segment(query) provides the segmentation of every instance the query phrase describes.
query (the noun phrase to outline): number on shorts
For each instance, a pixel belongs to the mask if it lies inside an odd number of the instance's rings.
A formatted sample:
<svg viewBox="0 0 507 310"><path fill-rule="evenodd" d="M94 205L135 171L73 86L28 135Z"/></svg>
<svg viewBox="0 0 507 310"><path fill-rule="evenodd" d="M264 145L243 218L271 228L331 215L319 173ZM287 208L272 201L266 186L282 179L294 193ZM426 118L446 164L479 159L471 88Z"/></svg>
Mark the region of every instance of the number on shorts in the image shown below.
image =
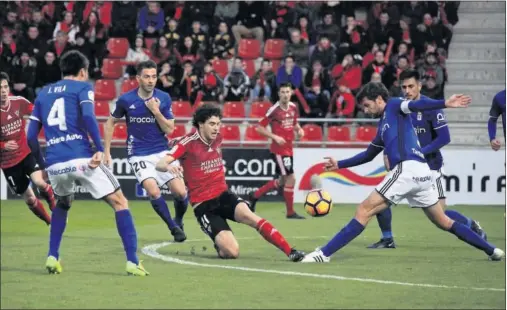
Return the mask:
<svg viewBox="0 0 507 310"><path fill-rule="evenodd" d="M134 162L133 165L135 173L137 173L141 170L139 169L146 169L147 167L145 162L144 161L140 161L138 162Z"/></svg>
<svg viewBox="0 0 507 310"><path fill-rule="evenodd" d="M286 167L290 167L291 165L291 158L289 157L285 157L283 158L284 166Z"/></svg>
<svg viewBox="0 0 507 310"><path fill-rule="evenodd" d="M205 214L203 215L202 215L200 219L202 226L206 233L210 234L212 233L210 224L209 220Z"/></svg>
<svg viewBox="0 0 507 310"><path fill-rule="evenodd" d="M58 125L59 126L59 130L64 131L68 130L67 129L66 119L65 112L65 102L63 97L55 100L47 118L47 122L49 126L54 126Z"/></svg>

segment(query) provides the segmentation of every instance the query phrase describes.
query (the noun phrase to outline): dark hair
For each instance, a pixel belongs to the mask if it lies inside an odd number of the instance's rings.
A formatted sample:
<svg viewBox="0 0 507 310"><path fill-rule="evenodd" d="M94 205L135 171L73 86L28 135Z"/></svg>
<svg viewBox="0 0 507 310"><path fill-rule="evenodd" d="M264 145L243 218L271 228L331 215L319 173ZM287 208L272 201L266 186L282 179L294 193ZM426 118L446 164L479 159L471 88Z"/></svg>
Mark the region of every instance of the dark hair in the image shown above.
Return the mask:
<svg viewBox="0 0 507 310"><path fill-rule="evenodd" d="M219 117L217 118L222 119L222 112L219 106L213 103L206 103L204 104L203 104L195 111L193 115L192 124L195 128L199 128L199 123L204 123L209 119L214 116Z"/></svg>
<svg viewBox="0 0 507 310"><path fill-rule="evenodd" d="M403 59L407 60L408 63L409 61L409 60L407 56L403 55L402 55L398 57L398 60Z"/></svg>
<svg viewBox="0 0 507 310"><path fill-rule="evenodd" d="M289 82L284 82L286 83L282 83L279 87L279 90L282 88L288 87L292 89L293 87L293 85Z"/></svg>
<svg viewBox="0 0 507 310"><path fill-rule="evenodd" d="M295 61L294 56L291 54L289 54L285 56L284 61L285 61L289 58L293 60L294 61Z"/></svg>
<svg viewBox="0 0 507 310"><path fill-rule="evenodd" d="M379 95L386 103L389 97L389 92L385 86L384 84L377 82L370 82L366 84L365 84L358 93L356 97L358 103L361 103L364 98L366 98L370 100L374 100L378 98Z"/></svg>
<svg viewBox="0 0 507 310"><path fill-rule="evenodd" d="M138 64L136 68L137 72L137 75L141 75L143 69L157 69L157 64L152 60L147 60L139 63Z"/></svg>
<svg viewBox="0 0 507 310"><path fill-rule="evenodd" d="M267 58L263 58L261 63L268 62L266 63L271 63L271 60Z"/></svg>
<svg viewBox="0 0 507 310"><path fill-rule="evenodd" d="M9 85L10 81L8 74L5 72L0 72L0 81L5 80L6 80Z"/></svg>
<svg viewBox="0 0 507 310"><path fill-rule="evenodd" d="M59 63L62 76L77 76L82 68L83 69L88 70L89 62L85 55L80 52L76 50L72 50L63 54L61 58Z"/></svg>
<svg viewBox="0 0 507 310"><path fill-rule="evenodd" d="M399 76L399 80L402 81L413 78L417 81L421 80L420 79L420 75L418 71L413 69L407 69L403 71L402 71Z"/></svg>

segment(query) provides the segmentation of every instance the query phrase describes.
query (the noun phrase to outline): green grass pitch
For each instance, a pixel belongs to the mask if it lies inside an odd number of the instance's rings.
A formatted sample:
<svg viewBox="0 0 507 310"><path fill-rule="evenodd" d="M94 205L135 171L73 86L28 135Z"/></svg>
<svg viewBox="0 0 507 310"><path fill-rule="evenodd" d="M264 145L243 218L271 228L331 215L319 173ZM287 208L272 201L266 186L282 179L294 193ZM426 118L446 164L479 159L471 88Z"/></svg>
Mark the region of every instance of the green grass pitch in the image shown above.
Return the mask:
<svg viewBox="0 0 507 310"><path fill-rule="evenodd" d="M481 252L463 243L452 235L438 230L428 221L420 210L399 206L393 210L393 228L398 248L385 250L367 250L367 245L378 240L380 233L374 219L364 233L334 256L329 264L296 264L291 262L277 249L263 240L255 231L243 225L231 224L240 245L240 258L236 260L218 260L211 243L199 228L191 210L187 213L185 227L189 240L182 244L171 244L158 249L159 254L181 260L187 264L170 262L140 254L146 268L152 274L147 278L126 277L124 252L114 223L114 213L105 203L94 201L76 201L71 210L61 249L63 273L59 275L48 275L44 267L48 243L48 228L30 212L21 201L1 201L1 308L250 308L391 308L413 309L418 308L505 308L505 262L492 262ZM272 222L287 238L290 243L300 249L310 251L323 244L351 219L354 211L354 205L335 205L329 216L301 221L285 220L283 204L258 203L258 213ZM147 202L138 201L130 203L139 236L139 250L146 246L172 240L172 236ZM488 206L456 206L457 210L480 221L487 232L491 242L505 250L505 208ZM210 265L252 268L247 270L217 268ZM472 288L484 288L497 290L476 290ZM372 280L388 281L381 284ZM267 270L278 273L260 272ZM302 206L296 208L302 213Z"/></svg>

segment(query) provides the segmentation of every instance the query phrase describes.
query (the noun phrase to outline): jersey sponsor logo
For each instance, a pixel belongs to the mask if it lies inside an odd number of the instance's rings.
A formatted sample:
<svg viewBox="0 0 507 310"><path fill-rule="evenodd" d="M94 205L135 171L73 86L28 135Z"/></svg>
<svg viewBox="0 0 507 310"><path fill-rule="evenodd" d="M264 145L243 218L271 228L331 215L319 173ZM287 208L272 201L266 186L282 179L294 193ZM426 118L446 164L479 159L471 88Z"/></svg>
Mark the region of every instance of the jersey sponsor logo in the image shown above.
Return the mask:
<svg viewBox="0 0 507 310"><path fill-rule="evenodd" d="M16 133L21 130L23 121L21 119L17 119L10 123L6 124L2 124L1 129L1 134L7 136ZM13 119L11 118L13 117L9 118L8 116L7 120Z"/></svg>
<svg viewBox="0 0 507 310"><path fill-rule="evenodd" d="M20 117L19 116L19 111L15 111L16 116Z"/></svg>
<svg viewBox="0 0 507 310"><path fill-rule="evenodd" d="M69 166L59 169L48 169L47 171L49 175L54 176L59 175L76 172L79 170L80 171L84 171L86 170L86 166L82 165L78 166Z"/></svg>
<svg viewBox="0 0 507 310"><path fill-rule="evenodd" d="M426 181L431 181L431 176L425 176L423 177L415 177L411 178L416 182L419 183L428 182Z"/></svg>
<svg viewBox="0 0 507 310"><path fill-rule="evenodd" d="M422 127L417 127L415 128L416 134L421 134L426 133L426 129Z"/></svg>
<svg viewBox="0 0 507 310"><path fill-rule="evenodd" d="M69 134L60 137L52 138L46 142L48 147L52 145L58 144L63 142L67 142L77 140L83 140L83 136L79 134Z"/></svg>
<svg viewBox="0 0 507 310"><path fill-rule="evenodd" d="M149 123L155 123L156 121L157 120L153 117L135 117L131 116L130 118L129 116L129 122L132 123L144 124Z"/></svg>

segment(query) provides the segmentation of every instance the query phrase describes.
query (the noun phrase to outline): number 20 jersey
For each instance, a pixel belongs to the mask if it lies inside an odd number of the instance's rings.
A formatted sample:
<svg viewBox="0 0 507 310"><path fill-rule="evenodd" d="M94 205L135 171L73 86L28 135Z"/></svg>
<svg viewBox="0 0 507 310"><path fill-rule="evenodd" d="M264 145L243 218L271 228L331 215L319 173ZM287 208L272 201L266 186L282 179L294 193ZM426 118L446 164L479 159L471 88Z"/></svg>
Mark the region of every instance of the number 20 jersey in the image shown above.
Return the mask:
<svg viewBox="0 0 507 310"><path fill-rule="evenodd" d="M47 167L57 163L66 162L74 159L91 157L94 152L89 140L81 110L81 104L94 104L94 93L90 84L86 82L71 80L62 80L45 87L40 91L35 101L35 106L31 118L32 120L39 121L43 126L45 137L47 144L45 161Z"/></svg>

